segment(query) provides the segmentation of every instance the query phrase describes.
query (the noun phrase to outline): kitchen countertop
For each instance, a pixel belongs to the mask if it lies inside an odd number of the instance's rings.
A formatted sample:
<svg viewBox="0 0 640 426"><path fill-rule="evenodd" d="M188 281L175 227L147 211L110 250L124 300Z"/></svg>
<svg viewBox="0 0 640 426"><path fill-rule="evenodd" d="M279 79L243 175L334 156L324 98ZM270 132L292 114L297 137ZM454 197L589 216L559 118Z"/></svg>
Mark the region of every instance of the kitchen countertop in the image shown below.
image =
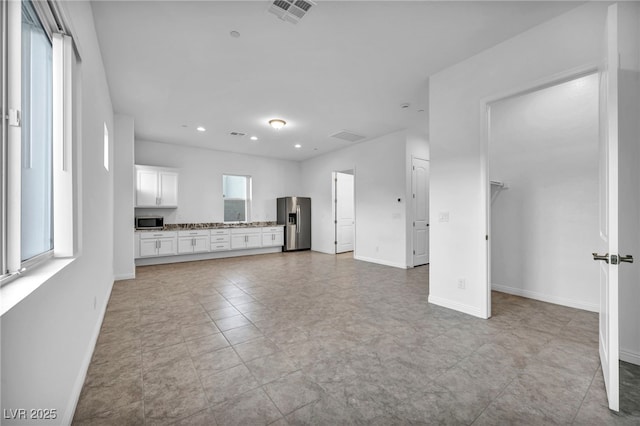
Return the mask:
<svg viewBox="0 0 640 426"><path fill-rule="evenodd" d="M283 225L279 225L274 221L265 221L261 222L239 223L193 223L171 224L165 224L163 229L136 229L135 232L147 232L172 231L206 229L242 228L266 227L279 226L285 226Z"/></svg>

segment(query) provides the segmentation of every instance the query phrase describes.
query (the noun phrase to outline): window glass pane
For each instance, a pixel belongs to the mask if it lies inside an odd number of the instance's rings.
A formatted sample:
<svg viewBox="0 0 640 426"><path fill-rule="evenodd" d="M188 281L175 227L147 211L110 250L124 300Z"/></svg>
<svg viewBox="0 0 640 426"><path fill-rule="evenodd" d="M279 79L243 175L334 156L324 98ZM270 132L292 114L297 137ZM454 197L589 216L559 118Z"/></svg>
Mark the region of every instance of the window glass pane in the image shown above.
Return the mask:
<svg viewBox="0 0 640 426"><path fill-rule="evenodd" d="M52 181L52 47L30 1L22 1L22 132L21 215L21 257L23 261L53 249Z"/></svg>
<svg viewBox="0 0 640 426"><path fill-rule="evenodd" d="M224 222L244 222L248 221L249 212L250 192L250 188L251 176L223 175L223 188L224 210Z"/></svg>
<svg viewBox="0 0 640 426"><path fill-rule="evenodd" d="M241 176L223 175L223 196L227 199L247 199L247 179L245 176Z"/></svg>
<svg viewBox="0 0 640 426"><path fill-rule="evenodd" d="M246 221L246 200L224 200L224 222L231 222L238 221L242 222Z"/></svg>
<svg viewBox="0 0 640 426"><path fill-rule="evenodd" d="M104 123L103 148L103 163L104 167L108 172L109 170L109 138L108 129L106 123Z"/></svg>

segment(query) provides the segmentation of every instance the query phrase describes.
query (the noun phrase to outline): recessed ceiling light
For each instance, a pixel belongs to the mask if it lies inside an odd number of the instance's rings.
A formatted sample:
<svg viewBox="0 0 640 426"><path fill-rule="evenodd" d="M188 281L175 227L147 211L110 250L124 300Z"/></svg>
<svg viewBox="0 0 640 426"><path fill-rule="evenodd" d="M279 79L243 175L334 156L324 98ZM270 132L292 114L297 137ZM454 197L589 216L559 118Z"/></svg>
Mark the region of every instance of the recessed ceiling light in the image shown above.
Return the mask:
<svg viewBox="0 0 640 426"><path fill-rule="evenodd" d="M237 31L234 30L230 32L231 37L235 38L239 38L240 37L240 33Z"/></svg>
<svg viewBox="0 0 640 426"><path fill-rule="evenodd" d="M200 132L205 132L206 130L203 126L199 126L195 129Z"/></svg>
<svg viewBox="0 0 640 426"><path fill-rule="evenodd" d="M258 139L259 138L255 136L251 136L250 139L254 141L257 141Z"/></svg>
<svg viewBox="0 0 640 426"><path fill-rule="evenodd" d="M278 130L285 126L286 124L286 122L284 120L280 119L273 119L269 120L269 124L275 129Z"/></svg>
<svg viewBox="0 0 640 426"><path fill-rule="evenodd" d="M294 147L299 149L300 147L301 149L301 145L300 144L296 144L295 146L294 144Z"/></svg>

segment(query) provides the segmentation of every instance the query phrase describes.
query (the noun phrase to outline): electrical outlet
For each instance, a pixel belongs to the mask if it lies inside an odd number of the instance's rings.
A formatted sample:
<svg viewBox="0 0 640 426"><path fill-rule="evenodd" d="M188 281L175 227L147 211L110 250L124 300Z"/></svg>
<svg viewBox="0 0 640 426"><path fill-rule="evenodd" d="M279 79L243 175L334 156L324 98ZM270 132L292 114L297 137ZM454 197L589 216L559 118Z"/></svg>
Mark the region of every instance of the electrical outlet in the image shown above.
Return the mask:
<svg viewBox="0 0 640 426"><path fill-rule="evenodd" d="M465 289L466 287L466 280L463 278L459 278L458 281L458 288L461 289Z"/></svg>

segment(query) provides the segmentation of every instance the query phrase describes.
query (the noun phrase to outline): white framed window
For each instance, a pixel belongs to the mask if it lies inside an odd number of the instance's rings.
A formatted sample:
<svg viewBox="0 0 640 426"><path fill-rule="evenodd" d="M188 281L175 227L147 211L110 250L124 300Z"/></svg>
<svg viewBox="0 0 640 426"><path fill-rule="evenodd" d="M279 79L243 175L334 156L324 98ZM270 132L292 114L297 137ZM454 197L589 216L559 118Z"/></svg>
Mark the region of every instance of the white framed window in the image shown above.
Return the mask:
<svg viewBox="0 0 640 426"><path fill-rule="evenodd" d="M20 259L23 265L52 253L53 246L53 89L52 42L39 18L31 1L23 1L22 6L22 58L21 77L22 89L20 117L21 137L21 197L20 216L21 232L20 245L21 255Z"/></svg>
<svg viewBox="0 0 640 426"><path fill-rule="evenodd" d="M52 257L68 257L74 255L74 202L72 164L72 69L75 59L72 42L56 2L22 1L2 2L0 7L1 31L0 55L2 112L1 117L1 142L0 159L2 166L0 193L0 283L5 284L25 272L45 262Z"/></svg>
<svg viewBox="0 0 640 426"><path fill-rule="evenodd" d="M235 175L223 174L223 191L224 213L224 222L250 222L251 182L251 176Z"/></svg>

